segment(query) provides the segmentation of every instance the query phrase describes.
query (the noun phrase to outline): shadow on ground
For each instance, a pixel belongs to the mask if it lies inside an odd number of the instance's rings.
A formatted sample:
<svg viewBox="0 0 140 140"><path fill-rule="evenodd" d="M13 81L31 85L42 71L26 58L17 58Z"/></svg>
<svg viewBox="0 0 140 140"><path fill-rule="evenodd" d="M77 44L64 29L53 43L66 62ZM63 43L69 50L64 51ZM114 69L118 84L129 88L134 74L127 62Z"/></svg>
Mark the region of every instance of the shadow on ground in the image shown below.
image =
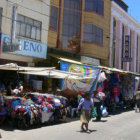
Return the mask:
<svg viewBox="0 0 140 140"><path fill-rule="evenodd" d="M82 131L77 131L75 132L82 133L90 134L97 131L98 130L90 130L89 128L90 133L88 133L85 131L80 130Z"/></svg>

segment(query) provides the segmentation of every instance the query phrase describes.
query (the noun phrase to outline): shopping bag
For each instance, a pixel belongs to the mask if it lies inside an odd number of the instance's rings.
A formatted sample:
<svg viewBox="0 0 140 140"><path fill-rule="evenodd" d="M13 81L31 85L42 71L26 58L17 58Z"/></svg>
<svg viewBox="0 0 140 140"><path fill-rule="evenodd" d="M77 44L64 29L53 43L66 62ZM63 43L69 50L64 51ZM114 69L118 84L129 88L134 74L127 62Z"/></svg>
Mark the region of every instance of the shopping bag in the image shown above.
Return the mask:
<svg viewBox="0 0 140 140"><path fill-rule="evenodd" d="M93 109L92 107L91 114L91 118L94 118L98 116L97 113L97 108L95 106Z"/></svg>
<svg viewBox="0 0 140 140"><path fill-rule="evenodd" d="M103 117L107 117L108 115L108 113L105 106L102 111L102 115Z"/></svg>
<svg viewBox="0 0 140 140"><path fill-rule="evenodd" d="M79 119L81 115L81 111L79 111L77 115L77 116Z"/></svg>

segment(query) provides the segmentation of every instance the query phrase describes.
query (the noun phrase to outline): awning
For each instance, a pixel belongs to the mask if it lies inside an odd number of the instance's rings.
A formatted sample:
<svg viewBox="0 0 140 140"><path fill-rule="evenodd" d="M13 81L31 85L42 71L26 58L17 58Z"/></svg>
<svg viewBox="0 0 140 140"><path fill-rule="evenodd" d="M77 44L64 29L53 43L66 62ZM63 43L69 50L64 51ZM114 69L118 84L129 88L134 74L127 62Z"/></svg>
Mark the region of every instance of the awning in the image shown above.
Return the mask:
<svg viewBox="0 0 140 140"><path fill-rule="evenodd" d="M35 71L37 72L33 71L24 72L20 72L18 73L24 74L35 75L48 77L53 78L64 79L68 78L66 79L89 79L92 77L85 77L81 74L74 73L62 71L61 70L57 70L53 69L54 70L50 70L38 71L39 72Z"/></svg>
<svg viewBox="0 0 140 140"><path fill-rule="evenodd" d="M0 65L0 70L11 70L18 71L16 70L21 71L39 71L48 70L52 70L56 68L54 67L26 67L18 66L17 64L13 63L8 63L10 64Z"/></svg>
<svg viewBox="0 0 140 140"><path fill-rule="evenodd" d="M117 72L123 74L132 74L136 76L140 76L140 74L134 72L126 71L115 68L111 68L102 66L97 66L104 70L107 71L105 70L112 72Z"/></svg>
<svg viewBox="0 0 140 140"><path fill-rule="evenodd" d="M80 64L84 64L83 63L77 60L71 59L57 55L52 54L48 54L51 56L59 60L66 62L77 64L82 65Z"/></svg>
<svg viewBox="0 0 140 140"><path fill-rule="evenodd" d="M44 76L52 78L57 78L62 79L66 78L73 79L91 79L91 77L84 77L82 74L67 72L59 70L56 70L55 67L26 67L18 66L17 64L11 63L10 64L0 65L0 70L10 70L19 71L19 73L23 74L36 75L40 76ZM93 76L92 79L94 79Z"/></svg>

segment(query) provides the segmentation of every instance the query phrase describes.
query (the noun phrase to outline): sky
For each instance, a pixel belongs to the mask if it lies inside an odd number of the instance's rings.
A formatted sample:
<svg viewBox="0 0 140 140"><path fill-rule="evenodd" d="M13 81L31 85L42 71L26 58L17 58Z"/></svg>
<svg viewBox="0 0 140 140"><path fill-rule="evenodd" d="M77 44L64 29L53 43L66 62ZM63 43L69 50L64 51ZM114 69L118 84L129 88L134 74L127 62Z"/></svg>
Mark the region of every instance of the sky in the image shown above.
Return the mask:
<svg viewBox="0 0 140 140"><path fill-rule="evenodd" d="M123 0L129 7L128 12L132 17L140 23L140 0Z"/></svg>

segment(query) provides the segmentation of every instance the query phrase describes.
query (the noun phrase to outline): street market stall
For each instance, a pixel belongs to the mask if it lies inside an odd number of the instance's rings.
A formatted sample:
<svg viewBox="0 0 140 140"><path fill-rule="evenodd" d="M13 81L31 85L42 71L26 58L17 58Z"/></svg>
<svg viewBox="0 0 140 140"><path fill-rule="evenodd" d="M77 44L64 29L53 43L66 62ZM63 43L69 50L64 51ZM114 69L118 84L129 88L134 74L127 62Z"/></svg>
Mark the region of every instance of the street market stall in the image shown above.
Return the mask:
<svg viewBox="0 0 140 140"><path fill-rule="evenodd" d="M4 104L7 110L8 116L12 122L14 126L16 126L19 128L26 128L39 124L48 122L51 118L54 121L58 121L58 120L66 118L66 117L70 111L69 108L69 103L67 99L67 98L61 96L57 96L44 93L44 94L28 92L29 93L24 93L22 97L18 94L12 94L12 96L4 96ZM0 66L1 71L2 70L11 70L18 71L18 73L30 75L36 75L44 77L56 78L61 79L89 79L90 77L77 73L67 72L59 70L57 70L54 68L42 68L26 67L22 67L18 66L15 64L7 64Z"/></svg>

